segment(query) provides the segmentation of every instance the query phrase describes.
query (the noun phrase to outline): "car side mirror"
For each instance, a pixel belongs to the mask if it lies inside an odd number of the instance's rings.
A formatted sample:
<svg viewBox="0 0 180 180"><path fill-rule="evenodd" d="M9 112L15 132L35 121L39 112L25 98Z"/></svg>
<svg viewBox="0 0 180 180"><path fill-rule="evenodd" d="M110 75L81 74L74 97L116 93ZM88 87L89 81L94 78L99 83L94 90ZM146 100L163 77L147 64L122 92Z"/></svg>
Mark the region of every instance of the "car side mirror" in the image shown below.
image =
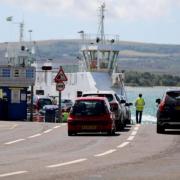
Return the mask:
<svg viewBox="0 0 180 180"><path fill-rule="evenodd" d="M132 106L134 104L130 103L126 103L126 106Z"/></svg>
<svg viewBox="0 0 180 180"><path fill-rule="evenodd" d="M126 103L126 101L124 100L120 100L121 105L122 104Z"/></svg>
<svg viewBox="0 0 180 180"><path fill-rule="evenodd" d="M83 92L81 91L77 91L77 97L82 97Z"/></svg>
<svg viewBox="0 0 180 180"><path fill-rule="evenodd" d="M157 98L159 99L156 99L156 103L159 104L160 104L161 100L162 99Z"/></svg>

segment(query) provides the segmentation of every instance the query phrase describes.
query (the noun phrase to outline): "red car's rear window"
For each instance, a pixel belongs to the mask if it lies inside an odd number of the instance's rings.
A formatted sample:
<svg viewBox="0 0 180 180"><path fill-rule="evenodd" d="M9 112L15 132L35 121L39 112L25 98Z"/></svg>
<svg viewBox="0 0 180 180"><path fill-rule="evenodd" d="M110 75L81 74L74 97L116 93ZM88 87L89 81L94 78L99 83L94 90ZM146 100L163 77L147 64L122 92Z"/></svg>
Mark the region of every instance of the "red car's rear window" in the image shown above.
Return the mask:
<svg viewBox="0 0 180 180"><path fill-rule="evenodd" d="M98 94L84 94L83 97L92 97L90 96L97 97L106 97L110 103L113 99L113 95L111 94L100 94L96 93Z"/></svg>
<svg viewBox="0 0 180 180"><path fill-rule="evenodd" d="M76 101L72 109L71 114L76 115L85 115L89 116L94 115L98 115L103 114L108 112L108 110L106 106L105 105L104 101L94 100L93 101L87 100L79 100L81 101Z"/></svg>

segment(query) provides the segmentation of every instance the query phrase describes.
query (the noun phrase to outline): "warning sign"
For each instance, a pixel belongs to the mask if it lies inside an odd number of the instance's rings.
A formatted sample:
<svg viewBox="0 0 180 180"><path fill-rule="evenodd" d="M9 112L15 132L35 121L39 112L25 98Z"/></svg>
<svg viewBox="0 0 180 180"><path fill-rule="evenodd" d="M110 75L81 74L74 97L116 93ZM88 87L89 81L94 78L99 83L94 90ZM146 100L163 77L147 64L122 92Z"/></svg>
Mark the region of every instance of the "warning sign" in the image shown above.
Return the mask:
<svg viewBox="0 0 180 180"><path fill-rule="evenodd" d="M59 83L63 81L67 81L67 78L62 67L60 67L59 71L56 76L54 80L56 83Z"/></svg>

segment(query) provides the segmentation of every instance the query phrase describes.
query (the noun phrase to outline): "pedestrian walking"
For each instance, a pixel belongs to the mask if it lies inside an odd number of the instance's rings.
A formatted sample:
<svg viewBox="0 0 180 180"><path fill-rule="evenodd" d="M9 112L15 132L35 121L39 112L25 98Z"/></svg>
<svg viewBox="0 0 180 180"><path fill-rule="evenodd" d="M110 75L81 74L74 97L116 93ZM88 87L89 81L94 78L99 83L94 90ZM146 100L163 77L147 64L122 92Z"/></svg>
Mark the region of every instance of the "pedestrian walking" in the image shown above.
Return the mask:
<svg viewBox="0 0 180 180"><path fill-rule="evenodd" d="M144 109L145 103L144 99L142 98L142 94L139 94L139 96L136 100L135 102L136 112L136 122L137 124L141 124L143 109Z"/></svg>

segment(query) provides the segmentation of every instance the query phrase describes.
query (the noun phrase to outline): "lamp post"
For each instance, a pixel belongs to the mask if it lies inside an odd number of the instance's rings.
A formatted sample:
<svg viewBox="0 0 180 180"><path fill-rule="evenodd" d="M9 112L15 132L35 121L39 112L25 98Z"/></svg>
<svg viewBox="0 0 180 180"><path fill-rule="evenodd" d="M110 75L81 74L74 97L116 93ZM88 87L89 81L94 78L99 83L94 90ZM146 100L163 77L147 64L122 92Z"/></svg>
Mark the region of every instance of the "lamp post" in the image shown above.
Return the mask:
<svg viewBox="0 0 180 180"><path fill-rule="evenodd" d="M28 29L29 35L29 40L31 43L32 39L32 35L31 37L33 30L31 28L29 31Z"/></svg>
<svg viewBox="0 0 180 180"><path fill-rule="evenodd" d="M20 44L23 40L24 36L24 21L20 22L14 22L13 21L13 16L10 16L5 19L9 22L13 22L13 23L14 24L18 24L20 28L20 34L19 38Z"/></svg>

